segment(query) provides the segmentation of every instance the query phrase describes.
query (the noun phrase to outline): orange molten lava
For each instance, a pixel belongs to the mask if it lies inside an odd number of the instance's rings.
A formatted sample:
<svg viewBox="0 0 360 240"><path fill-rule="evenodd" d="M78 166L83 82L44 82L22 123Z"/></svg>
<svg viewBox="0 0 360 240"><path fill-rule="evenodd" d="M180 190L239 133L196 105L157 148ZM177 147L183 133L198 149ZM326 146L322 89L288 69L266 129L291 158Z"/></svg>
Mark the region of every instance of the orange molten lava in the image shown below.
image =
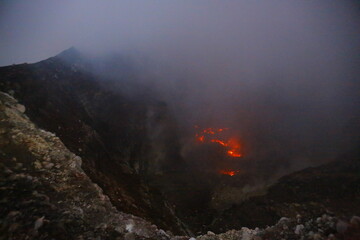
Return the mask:
<svg viewBox="0 0 360 240"><path fill-rule="evenodd" d="M216 139L212 139L211 142L215 142L218 143L223 146L227 146L227 144L220 140Z"/></svg>
<svg viewBox="0 0 360 240"><path fill-rule="evenodd" d="M239 142L236 138L231 138L227 140L220 140L218 136L218 133L220 133L226 130L228 130L228 128L221 128L217 129L213 128L208 128L201 130L201 132L196 134L196 137L198 141L203 143L208 142L216 143L221 145L226 148L227 152L228 155L232 157L241 157L243 156L241 152L240 153L241 147L241 146ZM195 126L195 128L199 129L199 126ZM210 136L213 135L215 136Z"/></svg>
<svg viewBox="0 0 360 240"><path fill-rule="evenodd" d="M195 128L197 129L198 133L195 135L198 142L203 143L215 143L220 145L225 148L227 155L231 157L235 157L238 158L243 157L243 155L241 151L241 145L238 139L234 137L230 138L224 136L228 136L230 134L225 133L225 134L221 132L223 132L230 129L226 128L210 128L202 129L198 126L196 124ZM223 175L233 176L239 173L241 171L237 170L232 170L226 169L228 170L220 170L219 173Z"/></svg>
<svg viewBox="0 0 360 240"><path fill-rule="evenodd" d="M225 175L233 176L240 172L241 171L227 170L220 170L219 173Z"/></svg>
<svg viewBox="0 0 360 240"><path fill-rule="evenodd" d="M203 136L198 136L198 140L201 142L204 142L204 138L206 137Z"/></svg>

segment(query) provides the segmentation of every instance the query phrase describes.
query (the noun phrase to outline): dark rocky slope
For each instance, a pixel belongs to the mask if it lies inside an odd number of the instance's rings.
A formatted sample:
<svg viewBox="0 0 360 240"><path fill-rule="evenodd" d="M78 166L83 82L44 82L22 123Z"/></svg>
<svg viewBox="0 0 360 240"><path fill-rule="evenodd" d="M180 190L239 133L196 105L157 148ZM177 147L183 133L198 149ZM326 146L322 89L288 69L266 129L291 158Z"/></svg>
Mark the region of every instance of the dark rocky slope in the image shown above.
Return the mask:
<svg viewBox="0 0 360 240"><path fill-rule="evenodd" d="M35 64L25 64L0 68L0 89L13 94L20 102L26 106L28 116L40 127L56 134L70 150L84 159L83 168L90 178L100 186L118 209L148 219L166 229L170 229L176 233L187 233L187 229L174 214L172 208L164 199L160 192L146 183L148 177L162 171L175 171L181 162L172 149L176 147L176 142L170 145L165 145L160 141L167 142L169 137L165 136L157 142L158 150L162 152L164 158L156 158L151 145L153 141L149 141L148 111L152 110L154 119L151 127L156 127L159 121L166 128L166 123L171 121L166 112L166 106L150 97L145 96L135 99L126 98L119 94L119 89L113 89L100 81L95 75L83 70L85 63L79 60L79 55L73 48L55 57ZM168 135L175 134L172 129L165 129Z"/></svg>
<svg viewBox="0 0 360 240"><path fill-rule="evenodd" d="M0 239L94 239L98 236L98 239L133 239L138 238L145 239L168 239L169 237L166 233L155 226L138 217L120 212L111 204L108 197L104 195L100 187L93 183L81 168L82 161L80 157L70 152L54 134L39 129L23 114L25 107L19 104L11 96L0 93L0 183Z"/></svg>
<svg viewBox="0 0 360 240"><path fill-rule="evenodd" d="M318 167L310 168L294 173L279 179L277 183L270 187L265 195L251 198L238 205L234 206L217 216L215 221L208 228L213 229L213 231L220 232L226 229L238 228L242 226L255 227L261 227L272 224L281 217L295 218L299 213L302 217L310 219L323 213L329 213L346 218L353 215L360 215L360 163L357 152L353 152L339 158L335 161Z"/></svg>
<svg viewBox="0 0 360 240"><path fill-rule="evenodd" d="M284 177L268 190L266 195L251 198L221 213L213 212L199 200L195 206L199 208L186 211L187 203L177 207L177 211L166 199L159 189L166 193L168 198L174 202L195 197L199 199L211 190L202 188L201 179L197 176L186 175L187 180L180 176L186 167L180 156L176 125L168 111L165 103L159 101L151 92L135 84L132 88L137 88L142 93L134 97L121 94L127 84L119 84L115 81L101 79L90 71L91 63L84 61L74 49L53 58L34 64L25 64L0 68L0 89L13 95L26 107L26 113L37 126L56 134L69 150L83 159L82 169L94 183L98 184L118 210L138 216L154 223L165 230L171 230L176 234L189 235L188 227L179 220L178 216L190 223L192 230L204 232L208 230L219 232L246 227L263 227L274 224L282 217L290 217L289 234L294 236L295 225L300 221L304 224L325 213L333 215L330 221L337 221L334 215L349 220L352 215L359 215L360 197L360 170L358 152L343 156L332 163L320 167L307 169ZM124 78L132 76L128 66L120 70ZM22 151L17 148L7 150L8 157L2 160L7 164L12 152ZM326 230L326 234L337 233L333 226L332 230ZM245 231L235 231L234 239ZM306 231L317 231L312 224ZM252 236L265 234L257 231L252 232ZM219 239L210 233L209 238ZM80 225L76 232L81 235ZM39 216L29 214L31 219ZM300 239L300 235L296 235L293 239ZM32 190L32 185L24 187ZM16 166L9 165L9 170ZM14 187L21 189L21 184ZM5 192L2 199L8 196ZM296 219L301 214L301 220ZM20 193L15 193L14 198Z"/></svg>
<svg viewBox="0 0 360 240"><path fill-rule="evenodd" d="M138 217L120 212L114 207L98 185L94 184L82 169L82 159L68 150L56 135L37 128L23 112L27 109L18 103L14 98L7 94L0 92L0 221L0 239L123 239L127 240L146 239L181 240L196 240L187 236L173 236L171 232L166 232ZM244 227L238 230L231 230L220 234L208 233L195 238L201 240L254 240L277 239L338 239L355 240L360 238L360 217L353 217L346 222L328 214L324 214L317 218L305 218L299 214L294 218L281 218L274 226L263 229L251 229Z"/></svg>

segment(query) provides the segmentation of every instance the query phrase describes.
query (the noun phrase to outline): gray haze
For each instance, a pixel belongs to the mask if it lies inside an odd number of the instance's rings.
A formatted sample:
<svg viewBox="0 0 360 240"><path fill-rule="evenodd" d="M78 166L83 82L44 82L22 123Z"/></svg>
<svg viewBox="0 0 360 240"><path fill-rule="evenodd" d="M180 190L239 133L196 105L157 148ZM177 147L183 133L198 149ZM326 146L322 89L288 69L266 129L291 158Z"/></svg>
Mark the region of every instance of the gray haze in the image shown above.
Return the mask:
<svg viewBox="0 0 360 240"><path fill-rule="evenodd" d="M116 52L132 55L133 61L144 67L142 79L150 81L171 107L181 125L190 129L193 124L199 124L205 127L231 127L247 142L254 158L274 156L279 159L295 159L296 168L312 164L315 158L323 161L354 147L357 132L358 110L360 25L358 7L349 1L255 1L95 1L91 0L65 1L16 1L10 0L0 2L0 65L37 61L50 57L72 45L89 54L98 56Z"/></svg>

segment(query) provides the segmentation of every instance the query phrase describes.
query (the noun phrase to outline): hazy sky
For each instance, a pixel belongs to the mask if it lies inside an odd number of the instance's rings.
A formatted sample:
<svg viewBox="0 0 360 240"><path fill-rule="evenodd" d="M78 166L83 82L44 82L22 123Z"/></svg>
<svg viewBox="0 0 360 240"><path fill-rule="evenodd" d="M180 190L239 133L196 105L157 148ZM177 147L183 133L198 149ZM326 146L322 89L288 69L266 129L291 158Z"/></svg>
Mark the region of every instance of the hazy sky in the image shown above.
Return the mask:
<svg viewBox="0 0 360 240"><path fill-rule="evenodd" d="M354 22L358 13L348 1L300 1L284 0L263 1L257 0L235 1L124 1L66 0L62 1L48 0L0 0L0 66L9 64L38 61L51 56L71 46L96 51L134 49L138 51L154 51L165 56L189 58L197 57L199 61L205 60L205 64L211 64L212 56L228 58L229 56L248 61L259 61L258 53L265 55L273 55L275 61L287 58L303 58L305 54L321 52L331 58L334 54L341 55L352 47L347 41L359 41L359 24ZM330 50L336 46L341 45L342 49Z"/></svg>

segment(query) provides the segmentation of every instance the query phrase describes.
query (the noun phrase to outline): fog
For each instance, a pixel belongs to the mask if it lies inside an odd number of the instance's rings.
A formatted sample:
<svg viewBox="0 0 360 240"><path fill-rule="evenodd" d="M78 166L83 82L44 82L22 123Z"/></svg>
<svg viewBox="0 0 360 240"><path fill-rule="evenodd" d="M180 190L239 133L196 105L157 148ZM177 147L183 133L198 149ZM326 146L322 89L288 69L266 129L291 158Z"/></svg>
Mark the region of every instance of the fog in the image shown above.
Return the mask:
<svg viewBox="0 0 360 240"><path fill-rule="evenodd" d="M350 1L177 1L94 1L90 0L68 1L1 1L0 6L0 65L40 61L72 46L92 56L102 56L116 52L128 56L143 69L138 78L151 83L161 99L165 100L176 117L185 139L194 124L206 127L229 127L240 136L252 157L268 162L270 158L288 168L296 169L326 161L355 148L358 134L359 80L359 67L360 26L358 5Z"/></svg>

